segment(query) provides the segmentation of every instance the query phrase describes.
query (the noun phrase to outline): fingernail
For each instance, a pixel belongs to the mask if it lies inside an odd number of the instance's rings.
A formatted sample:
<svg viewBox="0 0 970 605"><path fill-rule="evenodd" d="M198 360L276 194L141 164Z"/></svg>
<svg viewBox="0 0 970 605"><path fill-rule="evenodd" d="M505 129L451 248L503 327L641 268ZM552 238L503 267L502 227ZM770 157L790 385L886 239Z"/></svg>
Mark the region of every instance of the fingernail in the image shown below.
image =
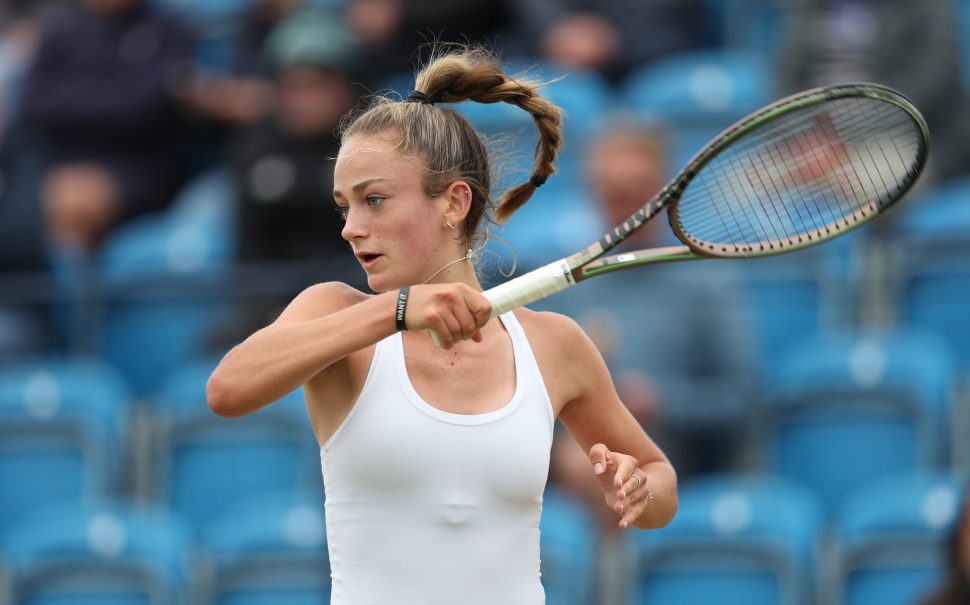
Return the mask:
<svg viewBox="0 0 970 605"><path fill-rule="evenodd" d="M595 474L600 474L604 471L604 467L601 463L597 463L594 465L594 469L593 469Z"/></svg>
<svg viewBox="0 0 970 605"><path fill-rule="evenodd" d="M621 529L625 529L628 527L628 523L625 521L621 521L620 526Z"/></svg>

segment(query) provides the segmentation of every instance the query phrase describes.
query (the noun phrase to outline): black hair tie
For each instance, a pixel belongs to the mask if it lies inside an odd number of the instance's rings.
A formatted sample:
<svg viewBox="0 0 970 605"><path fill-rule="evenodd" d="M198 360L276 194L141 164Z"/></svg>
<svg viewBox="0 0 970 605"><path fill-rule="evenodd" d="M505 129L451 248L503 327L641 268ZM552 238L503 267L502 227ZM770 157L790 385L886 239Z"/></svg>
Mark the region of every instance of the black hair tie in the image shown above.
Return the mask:
<svg viewBox="0 0 970 605"><path fill-rule="evenodd" d="M530 183L536 188L540 187L547 181L547 176L537 174L533 174L530 179Z"/></svg>
<svg viewBox="0 0 970 605"><path fill-rule="evenodd" d="M407 98L407 102L414 102L426 104L430 105L434 103L426 94L417 90L413 90Z"/></svg>

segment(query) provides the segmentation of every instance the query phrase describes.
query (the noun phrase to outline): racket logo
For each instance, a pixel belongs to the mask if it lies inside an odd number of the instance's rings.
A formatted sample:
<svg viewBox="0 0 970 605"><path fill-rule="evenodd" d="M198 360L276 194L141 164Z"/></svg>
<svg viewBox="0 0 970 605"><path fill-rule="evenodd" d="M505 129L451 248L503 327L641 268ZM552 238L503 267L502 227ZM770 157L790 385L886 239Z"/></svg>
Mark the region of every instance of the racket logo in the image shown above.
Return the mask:
<svg viewBox="0 0 970 605"><path fill-rule="evenodd" d="M571 270L568 263L562 260L559 264L559 268L565 281L568 286L572 286L576 283Z"/></svg>

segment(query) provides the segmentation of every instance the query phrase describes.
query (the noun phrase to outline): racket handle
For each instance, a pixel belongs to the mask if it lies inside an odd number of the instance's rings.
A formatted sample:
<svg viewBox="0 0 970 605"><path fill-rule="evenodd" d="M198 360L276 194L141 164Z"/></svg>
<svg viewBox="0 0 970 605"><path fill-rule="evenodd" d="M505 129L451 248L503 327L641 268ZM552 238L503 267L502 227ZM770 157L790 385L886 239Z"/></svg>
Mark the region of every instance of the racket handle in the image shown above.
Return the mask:
<svg viewBox="0 0 970 605"><path fill-rule="evenodd" d="M491 317L495 317L513 309L523 306L554 294L575 284L570 268L565 259L560 259L488 290L482 294L492 303Z"/></svg>
<svg viewBox="0 0 970 605"><path fill-rule="evenodd" d="M491 317L495 317L513 309L523 306L549 296L575 284L570 268L565 259L560 259L488 290L482 294L492 303ZM440 342L435 332L430 330L433 342L440 347Z"/></svg>

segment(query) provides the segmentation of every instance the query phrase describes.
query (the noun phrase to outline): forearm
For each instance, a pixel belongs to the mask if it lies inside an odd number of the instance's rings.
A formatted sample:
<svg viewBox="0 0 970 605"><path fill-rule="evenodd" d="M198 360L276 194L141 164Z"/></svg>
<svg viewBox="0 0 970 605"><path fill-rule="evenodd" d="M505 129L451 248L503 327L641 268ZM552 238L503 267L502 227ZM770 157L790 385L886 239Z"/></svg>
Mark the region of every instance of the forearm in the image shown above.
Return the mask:
<svg viewBox="0 0 970 605"><path fill-rule="evenodd" d="M633 522L634 526L640 529L655 529L665 526L673 519L678 507L676 474L671 464L665 461L649 463L641 466L639 472L645 479L640 489L649 490L646 497L652 496L640 516Z"/></svg>
<svg viewBox="0 0 970 605"><path fill-rule="evenodd" d="M277 322L253 334L224 357L209 380L207 394L210 407L219 415L233 417L249 414L275 401L304 384L319 373L352 353L365 348L392 334L395 328L394 313L395 294L384 293L322 317L303 321Z"/></svg>

